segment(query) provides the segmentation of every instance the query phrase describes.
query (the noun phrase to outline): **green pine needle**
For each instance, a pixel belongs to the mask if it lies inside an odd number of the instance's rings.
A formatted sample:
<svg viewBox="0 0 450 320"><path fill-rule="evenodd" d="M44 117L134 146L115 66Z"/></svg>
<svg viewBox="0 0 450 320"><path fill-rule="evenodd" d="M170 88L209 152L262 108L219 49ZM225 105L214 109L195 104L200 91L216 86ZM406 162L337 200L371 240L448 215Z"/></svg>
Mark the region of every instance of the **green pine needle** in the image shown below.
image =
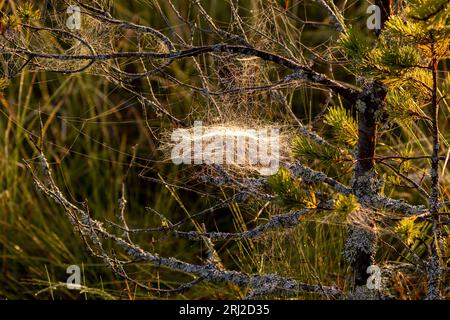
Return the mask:
<svg viewBox="0 0 450 320"><path fill-rule="evenodd" d="M314 142L303 136L298 136L294 141L292 150L294 157L301 158L312 161L316 160L325 161L334 161L340 159L340 153L337 149L327 145L320 145Z"/></svg>
<svg viewBox="0 0 450 320"><path fill-rule="evenodd" d="M324 122L332 127L332 131L334 139L338 142L352 148L356 146L358 137L358 127L356 122L350 114L342 107L331 107L328 112L325 116Z"/></svg>

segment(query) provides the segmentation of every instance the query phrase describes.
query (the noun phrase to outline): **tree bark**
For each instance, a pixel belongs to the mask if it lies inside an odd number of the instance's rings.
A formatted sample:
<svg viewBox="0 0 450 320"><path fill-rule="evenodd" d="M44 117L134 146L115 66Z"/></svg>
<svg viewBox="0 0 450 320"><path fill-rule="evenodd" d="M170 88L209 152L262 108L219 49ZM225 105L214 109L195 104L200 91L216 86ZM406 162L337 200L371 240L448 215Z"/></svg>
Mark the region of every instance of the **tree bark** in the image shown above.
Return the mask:
<svg viewBox="0 0 450 320"><path fill-rule="evenodd" d="M379 34L384 27L386 22L393 13L393 0L375 0L375 5L376 5L380 8L381 14L381 28L380 30L376 30L376 34L379 35Z"/></svg>
<svg viewBox="0 0 450 320"><path fill-rule="evenodd" d="M375 81L366 85L356 102L356 106L358 117L358 129L357 162L354 172L352 188L360 203L370 203L370 201L365 201L364 198L371 198L379 192L379 186L375 174L375 154L378 129L377 122L385 105L387 90L381 82ZM367 268L374 263L374 257L376 250L377 237L375 225L371 218L371 209L366 209L355 213L357 217L356 221L351 221L348 230L348 236L344 251L344 256L351 266L354 272L355 298L362 299L369 299L375 296L372 292L368 291L366 287L368 277ZM380 8L381 14L381 29L376 31L376 35L378 36L393 12L393 0L375 0L375 4Z"/></svg>
<svg viewBox="0 0 450 320"><path fill-rule="evenodd" d="M377 125L377 119L384 107L387 91L382 83L375 81L366 86L360 96L356 104L358 115L358 139L357 162L354 174L352 187L354 192L360 203L371 203L364 198L371 198L379 192L379 188L377 180L375 176L375 161L374 163L377 134L378 130ZM355 291L360 288L365 286L368 278L367 269L370 265L374 264L374 257L376 249L376 229L371 217L372 210L364 210L358 214L357 221L350 221L344 255L354 271L354 277ZM357 298L365 298L360 296Z"/></svg>

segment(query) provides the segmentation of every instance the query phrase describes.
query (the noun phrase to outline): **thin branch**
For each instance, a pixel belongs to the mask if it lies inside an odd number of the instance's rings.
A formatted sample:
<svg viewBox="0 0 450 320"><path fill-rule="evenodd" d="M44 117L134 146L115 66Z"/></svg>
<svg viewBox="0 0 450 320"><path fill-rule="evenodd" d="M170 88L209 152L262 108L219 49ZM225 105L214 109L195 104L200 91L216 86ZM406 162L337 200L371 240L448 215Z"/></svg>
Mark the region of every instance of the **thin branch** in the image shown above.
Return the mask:
<svg viewBox="0 0 450 320"><path fill-rule="evenodd" d="M266 235L269 232L281 229L288 229L298 225L300 222L300 218L309 213L313 209L304 209L299 211L295 211L270 217L268 222L264 224L247 231L234 233L218 232L199 233L194 231L184 232L183 231L171 230L174 234L190 240L203 240L203 237L206 237L212 241L238 240L249 239L259 239Z"/></svg>
<svg viewBox="0 0 450 320"><path fill-rule="evenodd" d="M397 200L377 194L374 194L369 197L357 197L360 204L375 209L398 212L408 215L421 215L427 212L427 210L424 206L418 205L412 205L402 200ZM330 186L337 192L344 195L356 195L356 191L329 177L323 173L306 167L299 163L293 164L288 164L284 163L285 167L295 176L303 179L309 183L324 183Z"/></svg>
<svg viewBox="0 0 450 320"><path fill-rule="evenodd" d="M317 285L305 284L293 279L280 276L276 274L262 274L264 275L251 274L235 271L222 270L215 268L210 265L199 265L185 262L172 257L168 258L143 250L140 247L106 231L101 222L92 219L87 212L67 200L56 185L47 162L45 156L41 153L42 164L47 185L42 182L26 161L25 164L31 172L34 180L39 190L62 206L69 217L71 223L84 234L88 234L95 245L99 247L104 252L100 239L109 240L120 247L136 262L148 262L157 267L163 267L184 273L196 275L206 281L215 282L229 282L244 288L252 288L267 295L276 293L281 295L286 294L315 293L321 295L325 294L335 298L341 298L345 296L340 290L334 287L328 287ZM105 257L106 263L111 262Z"/></svg>
<svg viewBox="0 0 450 320"><path fill-rule="evenodd" d="M103 54L81 55L72 55L35 52L24 49L9 49L10 52L25 54L32 58L52 59L66 61L83 61L81 60L105 61L123 58L144 59L180 59L188 57L192 57L208 53L227 53L258 57L265 61L271 62L295 71L292 75L284 79L285 81L292 80L302 80L324 86L341 95L350 101L355 102L358 96L358 91L315 71L308 67L297 63L289 59L273 53L253 48L242 46L237 46L222 44L214 44L216 45L199 46L177 51L167 53L151 52L120 52Z"/></svg>

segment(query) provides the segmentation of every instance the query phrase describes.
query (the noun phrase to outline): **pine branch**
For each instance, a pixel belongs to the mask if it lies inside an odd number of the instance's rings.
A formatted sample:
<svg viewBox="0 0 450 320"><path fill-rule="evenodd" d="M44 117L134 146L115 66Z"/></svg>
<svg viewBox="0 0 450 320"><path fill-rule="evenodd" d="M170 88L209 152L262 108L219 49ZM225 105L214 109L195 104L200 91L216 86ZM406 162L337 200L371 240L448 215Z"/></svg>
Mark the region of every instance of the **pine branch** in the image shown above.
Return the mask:
<svg viewBox="0 0 450 320"><path fill-rule="evenodd" d="M331 187L335 191L346 196L351 195L356 195L358 202L364 206L375 209L396 212L407 215L423 215L427 213L427 209L423 206L419 205L419 206L412 205L402 200L398 200L383 196L377 193L364 195L367 191L368 190L363 190L364 194L361 194L360 188L354 189L348 187L320 172L306 167L299 163L294 164L283 164L294 176L299 177L310 183L324 183Z"/></svg>

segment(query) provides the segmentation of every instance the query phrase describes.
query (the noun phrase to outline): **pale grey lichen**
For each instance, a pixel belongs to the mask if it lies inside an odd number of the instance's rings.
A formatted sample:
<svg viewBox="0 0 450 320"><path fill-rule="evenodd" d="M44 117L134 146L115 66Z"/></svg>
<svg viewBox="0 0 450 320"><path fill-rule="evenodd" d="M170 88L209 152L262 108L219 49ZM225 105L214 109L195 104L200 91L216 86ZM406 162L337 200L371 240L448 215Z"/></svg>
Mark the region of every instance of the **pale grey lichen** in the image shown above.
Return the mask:
<svg viewBox="0 0 450 320"><path fill-rule="evenodd" d="M205 236L211 241L237 240L250 239L260 239L272 231L280 229L286 230L298 225L302 216L310 212L310 209L304 209L299 211L293 211L288 213L271 216L267 223L258 226L247 231L234 233L220 232L216 232L200 233L196 231L192 231L184 232L176 230L168 230L178 236L186 238L190 240L202 240Z"/></svg>
<svg viewBox="0 0 450 320"><path fill-rule="evenodd" d="M413 215L422 214L427 211L424 205L412 205L406 202L406 201L389 198L384 196L379 193L384 181L377 179L373 170L363 175L357 176L353 176L351 183L352 185L352 192L356 197L359 203L365 207L386 211L399 212L408 215Z"/></svg>
<svg viewBox="0 0 450 320"><path fill-rule="evenodd" d="M427 263L426 268L428 281L428 287L426 299L429 300L437 300L441 299L440 289L440 285L442 282L443 269L438 252L432 252ZM441 239L434 239L438 243L433 247L434 251L437 248L441 249Z"/></svg>
<svg viewBox="0 0 450 320"><path fill-rule="evenodd" d="M318 74L313 74L312 79L314 79L312 80L316 82L320 82L324 80L325 80L325 76L322 74L316 73Z"/></svg>
<svg viewBox="0 0 450 320"><path fill-rule="evenodd" d="M293 81L298 80L307 80L307 76L305 71L301 69L298 70L286 76L283 80L285 82Z"/></svg>
<svg viewBox="0 0 450 320"><path fill-rule="evenodd" d="M331 186L335 190L340 193L349 196L352 192L352 190L339 182L333 179L332 179L322 172L316 171L301 164L302 163L297 163L293 164L285 163L284 166L287 169L296 177L298 177L308 183L315 183L322 182L327 184Z"/></svg>
<svg viewBox="0 0 450 320"><path fill-rule="evenodd" d="M362 228L351 227L349 231L349 235L346 241L345 245L344 256L347 262L352 263L356 262L357 257L361 252L371 254L374 250L375 246L374 242L375 238L373 234Z"/></svg>
<svg viewBox="0 0 450 320"><path fill-rule="evenodd" d="M373 223L370 218L371 213L370 210L360 209L351 214L348 229L348 236L345 243L344 253L343 254L346 261L352 265L356 263L361 254L373 255L376 250L376 238L377 240L376 230Z"/></svg>
<svg viewBox="0 0 450 320"><path fill-rule="evenodd" d="M355 104L356 109L361 113L364 113L365 112L367 107L366 103L359 99L358 99Z"/></svg>
<svg viewBox="0 0 450 320"><path fill-rule="evenodd" d="M356 286L352 296L353 301L354 300L380 300L381 297L380 292L381 291L369 289L367 286L363 285L364 286Z"/></svg>
<svg viewBox="0 0 450 320"><path fill-rule="evenodd" d="M377 247L377 233L375 224L373 220L373 211L362 208L355 211L349 215L348 235L344 247L343 256L353 269L355 286L353 294L358 299L369 299L373 298L371 293L364 288L360 288L367 285L367 280L369 276L367 272L368 267L374 264L374 258Z"/></svg>

